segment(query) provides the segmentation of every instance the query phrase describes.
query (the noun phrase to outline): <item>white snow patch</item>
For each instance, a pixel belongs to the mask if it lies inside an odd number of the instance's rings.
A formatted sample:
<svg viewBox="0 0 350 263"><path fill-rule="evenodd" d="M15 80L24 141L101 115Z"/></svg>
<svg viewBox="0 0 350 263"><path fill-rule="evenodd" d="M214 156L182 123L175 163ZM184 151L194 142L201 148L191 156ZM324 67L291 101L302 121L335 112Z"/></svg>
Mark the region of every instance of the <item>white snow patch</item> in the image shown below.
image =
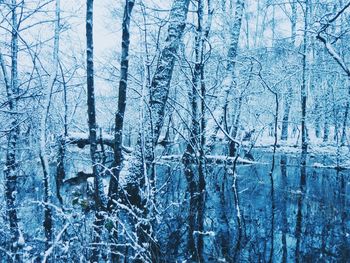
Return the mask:
<svg viewBox="0 0 350 263"><path fill-rule="evenodd" d="M18 242L17 242L19 246L24 246L25 244L25 240L22 232L19 228L19 235Z"/></svg>

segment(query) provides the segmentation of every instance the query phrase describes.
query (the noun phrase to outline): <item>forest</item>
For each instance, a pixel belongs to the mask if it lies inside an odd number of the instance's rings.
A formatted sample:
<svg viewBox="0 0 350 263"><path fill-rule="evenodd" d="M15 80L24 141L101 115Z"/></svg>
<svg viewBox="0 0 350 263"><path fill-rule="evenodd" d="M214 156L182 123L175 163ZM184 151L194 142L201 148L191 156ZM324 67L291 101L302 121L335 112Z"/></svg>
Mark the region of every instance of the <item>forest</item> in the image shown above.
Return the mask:
<svg viewBox="0 0 350 263"><path fill-rule="evenodd" d="M350 0L80 0L72 1L50 0L0 0L0 263L19 262L263 262L349 262L350 258L350 20Z"/></svg>

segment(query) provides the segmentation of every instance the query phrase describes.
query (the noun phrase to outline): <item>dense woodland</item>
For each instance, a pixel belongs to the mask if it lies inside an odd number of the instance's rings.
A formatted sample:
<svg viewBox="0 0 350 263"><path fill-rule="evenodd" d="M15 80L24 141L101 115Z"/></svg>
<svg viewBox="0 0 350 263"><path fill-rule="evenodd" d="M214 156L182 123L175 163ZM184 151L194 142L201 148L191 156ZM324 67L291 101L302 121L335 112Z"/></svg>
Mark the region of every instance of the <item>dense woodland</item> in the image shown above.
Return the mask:
<svg viewBox="0 0 350 263"><path fill-rule="evenodd" d="M350 0L145 0L87 1L33 0L0 0L0 163L0 262L347 262L350 257L349 147L350 63Z"/></svg>

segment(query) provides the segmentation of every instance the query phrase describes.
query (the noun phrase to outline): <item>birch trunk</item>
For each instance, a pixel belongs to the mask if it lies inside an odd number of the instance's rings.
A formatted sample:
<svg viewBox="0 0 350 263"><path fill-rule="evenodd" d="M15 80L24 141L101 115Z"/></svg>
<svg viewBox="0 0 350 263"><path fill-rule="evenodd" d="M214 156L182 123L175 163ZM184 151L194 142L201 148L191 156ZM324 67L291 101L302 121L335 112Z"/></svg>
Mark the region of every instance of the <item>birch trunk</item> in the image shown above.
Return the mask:
<svg viewBox="0 0 350 263"><path fill-rule="evenodd" d="M234 80L235 68L238 46L241 28L244 9L245 0L236 0L236 6L234 18L232 27L230 30L230 44L227 55L227 62L225 75L222 86L223 86L223 96L220 98L219 107L221 106L221 111L217 113L220 117L218 122L219 124L211 136L207 146L210 149L214 142L218 131L220 130L219 125L223 124L226 118L227 111L229 100L229 96L233 90L235 86ZM230 148L234 148L235 142L230 140L229 144L229 148ZM233 150L231 149L231 153Z"/></svg>
<svg viewBox="0 0 350 263"><path fill-rule="evenodd" d="M176 54L180 45L186 22L190 0L174 0L170 13L169 25L166 43L161 53L150 87L149 112L143 121L145 134L140 134L132 159L132 163L128 172L126 190L128 194L126 202L131 208L141 212L141 217L148 218L140 224L136 224L136 231L138 238L138 244L146 250L145 255L156 261L159 253L159 249L155 241L151 223L154 219L154 194L155 178L154 155L154 149L158 141L164 121L165 109L168 97L171 80L176 59Z"/></svg>

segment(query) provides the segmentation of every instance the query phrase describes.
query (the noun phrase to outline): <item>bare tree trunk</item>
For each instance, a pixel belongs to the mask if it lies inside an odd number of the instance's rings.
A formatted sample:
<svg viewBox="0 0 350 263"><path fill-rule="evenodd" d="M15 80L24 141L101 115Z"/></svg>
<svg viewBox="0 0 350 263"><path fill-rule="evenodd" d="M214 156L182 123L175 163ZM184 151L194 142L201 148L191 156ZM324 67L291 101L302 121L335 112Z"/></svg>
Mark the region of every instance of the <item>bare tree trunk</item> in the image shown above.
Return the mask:
<svg viewBox="0 0 350 263"><path fill-rule="evenodd" d="M231 128L231 134L232 138L236 139L238 134L238 130L240 121L241 111L243 98L243 94L242 93L238 99L235 115L235 116L233 119L233 124ZM234 143L230 143L229 146L229 156L231 157L235 156L236 152L236 148Z"/></svg>
<svg viewBox="0 0 350 263"><path fill-rule="evenodd" d="M195 40L195 66L192 78L192 83L190 83L191 88L189 92L189 97L191 104L191 129L189 133L189 142L183 157L183 161L185 169L185 174L188 185L188 190L190 194L190 203L188 223L189 226L187 246L189 255L189 259L198 262L202 262L202 252L200 247L198 246L199 240L203 238L199 231L198 217L199 199L199 194L200 196L198 181L199 183L199 163L197 157L198 150L200 146L200 120L199 105L200 103L198 94L200 85L200 70L201 64L200 57L202 26L202 15L203 10L201 0L198 0L198 21Z"/></svg>
<svg viewBox="0 0 350 263"><path fill-rule="evenodd" d="M46 131L47 121L49 113L51 101L51 96L53 87L56 79L58 67L59 38L60 22L60 0L56 0L55 26L54 39L54 43L52 63L52 67L50 71L50 75L47 88L43 90L46 92L44 102L44 113L41 119L40 126L40 148L39 153L42 167L43 171L44 193L44 221L45 239L46 237L45 245L46 251L51 247L53 222L52 221L52 212L50 206L52 195L51 180L52 178L50 173L49 164L48 158L46 154Z"/></svg>
<svg viewBox="0 0 350 263"><path fill-rule="evenodd" d="M121 64L118 99L118 107L117 112L115 115L115 123L114 146L114 160L112 176L110 180L108 198L109 196L108 205L108 212L113 213L114 211L115 203L118 199L119 175L122 168L123 157L122 153L122 149L124 118L126 105L127 85L129 62L130 29L130 22L131 14L134 4L134 0L126 0L124 10L122 29L122 47ZM111 252L111 258L112 262L118 262L119 258L117 253L112 252L118 248L114 244L118 243L118 225L116 222L111 234L112 239Z"/></svg>
<svg viewBox="0 0 350 263"><path fill-rule="evenodd" d="M281 140L287 141L288 139L289 121L289 117L292 100L293 92L292 85L290 85L289 84L287 93L285 97L284 104L284 110L283 114L282 123ZM297 2L293 0L290 0L291 10L292 10L291 19L291 42L293 47L295 47L296 35L297 12Z"/></svg>
<svg viewBox="0 0 350 263"><path fill-rule="evenodd" d="M257 0L256 7L257 9L255 26L254 43L254 47L257 48L258 42L258 32L260 21L260 0Z"/></svg>
<svg viewBox="0 0 350 263"><path fill-rule="evenodd" d="M278 93L276 92L272 92L275 98L275 108L274 129L274 140L273 151L271 169L269 175L270 176L271 190L270 194L271 198L271 231L270 235L271 241L271 245L269 258L269 262L272 263L273 261L273 257L275 253L274 249L274 245L275 217L275 212L276 206L275 201L275 197L274 190L275 192L274 180L273 175L275 167L276 150L277 146L278 138L277 132L278 128L279 104Z"/></svg>
<svg viewBox="0 0 350 263"><path fill-rule="evenodd" d="M281 140L287 141L288 137L289 123L289 117L291 105L292 97L292 85L289 85L287 94L284 101L284 109L282 123Z"/></svg>
<svg viewBox="0 0 350 263"><path fill-rule="evenodd" d="M294 46L295 46L296 36L296 32L297 14L297 2L293 0L290 0L291 10L292 10L291 21L291 41L293 45Z"/></svg>
<svg viewBox="0 0 350 263"><path fill-rule="evenodd" d="M68 137L68 119L67 121L68 115L67 88L66 81L64 76L63 69L61 63L59 63L61 73L63 89L64 109L64 132L63 136L60 136L58 142L58 156L57 161L56 178L56 195L61 205L63 204L63 199L61 193L61 188L63 184L63 180L65 179L65 172L64 161L66 149L66 140Z"/></svg>
<svg viewBox="0 0 350 263"><path fill-rule="evenodd" d="M223 82L223 90L224 94L219 103L219 107L221 107L220 118L218 122L218 125L208 141L208 145L209 151L215 140L216 135L220 128L219 126L225 122L229 100L229 96L235 87L234 83L234 79L236 60L239 40L242 22L244 7L245 0L236 0L236 6L235 13L232 26L230 29L230 44L227 55L227 61L225 76ZM230 140L229 145L230 152L234 152L235 142Z"/></svg>
<svg viewBox="0 0 350 263"><path fill-rule="evenodd" d="M321 119L321 115L319 114L320 110L319 106L320 104L320 99L317 97L316 96L314 107L314 113L316 117L315 120L315 134L317 138L320 138L321 136L321 122L320 124Z"/></svg>
<svg viewBox="0 0 350 263"><path fill-rule="evenodd" d="M180 45L185 27L190 0L174 0L170 13L168 33L165 46L162 51L151 83L150 90L149 112L143 121L145 134L140 134L138 141L132 160L128 174L126 189L127 193L127 203L132 209L137 208L142 211L140 216L148 219L139 224L135 224L137 229L135 229L138 237L138 242L140 246L145 248L145 255L152 258L153 262L157 260L160 249L156 243L154 237L153 229L151 223L154 219L154 200L155 173L154 160L154 149L158 141L164 121L165 109L168 97L171 79L172 79L173 70L176 60L176 54ZM146 190L145 195L141 196L142 190Z"/></svg>
<svg viewBox="0 0 350 263"><path fill-rule="evenodd" d="M191 126L189 143L183 157L183 161L190 194L190 199L189 226L187 246L190 259L200 262L204 262L203 254L204 244L203 236L204 228L204 219L206 184L205 176L206 172L205 157L204 146L205 148L205 92L204 71L205 63L204 65L205 40L208 36L211 25L211 18L212 12L210 2L208 0L208 18L207 25L204 29L204 4L203 0L197 0L197 22L194 51L195 57L195 64L192 77L192 87L189 94L191 105Z"/></svg>
<svg viewBox="0 0 350 263"><path fill-rule="evenodd" d="M96 114L95 101L94 78L93 44L93 0L87 0L86 13L86 40L87 50L86 48L87 55L86 59L87 65L87 95L88 117L89 134L90 154L92 165L94 181L94 193L95 207L94 238L94 242L91 259L92 262L98 262L100 253L98 246L101 240L101 236L103 223L103 216L101 213L104 208L105 203L103 199L103 195L102 191L103 185L102 180L100 177L100 172L98 160L99 158L97 151L97 133Z"/></svg>
<svg viewBox="0 0 350 263"><path fill-rule="evenodd" d="M152 121L152 128L153 146L157 143L164 120L165 105L167 101L172 74L176 59L176 54L181 41L181 39L185 26L189 3L189 0L174 0L174 2L170 14L170 23L168 31L167 43L163 50L151 83L150 98L150 105Z"/></svg>
<svg viewBox="0 0 350 263"><path fill-rule="evenodd" d="M231 80L229 84L228 90L226 92L228 93L234 89L235 60L236 60L239 40L240 32L242 23L242 19L244 10L244 5L245 1L243 0L237 0L236 3L236 8L235 13L234 20L231 32L231 38L230 47L228 53L228 58L229 62L227 66L228 73L230 76ZM235 150L235 142L231 141L229 143L229 152L230 154L234 154ZM239 120L240 113L236 113L236 120L240 121ZM238 123L233 123L234 126L238 128ZM228 104L227 95L226 100L224 105ZM239 112L240 110L240 105L239 107ZM222 117L226 118L226 116ZM234 155L229 155L232 156Z"/></svg>
<svg viewBox="0 0 350 263"><path fill-rule="evenodd" d="M348 88L348 94L346 102L345 110L343 120L342 130L341 141L341 146L345 146L347 138L347 125L349 112L350 102L350 74L348 78L348 83L349 87Z"/></svg>
<svg viewBox="0 0 350 263"><path fill-rule="evenodd" d="M305 1L304 26L303 47L302 68L303 70L302 75L301 98L301 105L302 117L301 121L302 151L301 155L300 176L300 185L299 185L301 193L298 198L298 208L297 213L295 234L296 238L295 259L297 263L301 261L300 255L302 227L303 215L302 217L303 194L305 189L306 179L306 159L308 144L307 140L306 119L306 102L307 98L306 89L307 67L307 60L308 30L308 24L309 16L310 4L309 0Z"/></svg>
<svg viewBox="0 0 350 263"><path fill-rule="evenodd" d="M309 11L310 5L309 0L306 0L305 3L304 25L303 47L302 62L302 66L303 70L302 75L301 98L301 110L302 114L301 119L301 125L302 147L302 155L306 158L307 149L308 145L307 139L306 118L307 96L307 79L306 81L307 75L307 58L308 36L308 27ZM303 162L305 161L303 157Z"/></svg>
<svg viewBox="0 0 350 263"><path fill-rule="evenodd" d="M278 93L270 87L267 83L262 77L260 73L259 72L259 76L262 82L267 89L273 94L275 101L275 112L273 126L274 124L274 137L273 152L272 157L271 168L269 173L271 186L270 196L271 198L271 221L270 236L271 248L270 246L269 261L267 262L273 262L274 250L274 244L275 214L275 210L276 206L275 202L274 185L274 180L273 175L275 167L276 156L276 152L278 140L277 130L278 130L279 107L279 100Z"/></svg>
<svg viewBox="0 0 350 263"><path fill-rule="evenodd" d="M328 142L329 136L330 127L329 129L330 118L330 107L329 103L330 99L330 91L329 87L332 85L329 85L329 80L328 82L327 80L322 82L323 92L322 96L323 100L323 121L324 119L323 126L323 143Z"/></svg>
<svg viewBox="0 0 350 263"><path fill-rule="evenodd" d="M19 245L19 233L16 197L16 193L18 192L17 179L18 174L17 151L17 143L20 131L19 125L16 112L18 112L18 61L18 29L17 12L16 10L17 4L16 0L12 0L11 5L12 11L12 22L11 51L11 79L8 78L4 59L2 53L0 58L1 66L5 82L9 106L9 109L11 113L10 130L7 137L6 161L4 170L5 182L5 196L8 220L9 220L11 239L9 243L11 252L14 256L15 261L20 261L20 257L18 253Z"/></svg>

